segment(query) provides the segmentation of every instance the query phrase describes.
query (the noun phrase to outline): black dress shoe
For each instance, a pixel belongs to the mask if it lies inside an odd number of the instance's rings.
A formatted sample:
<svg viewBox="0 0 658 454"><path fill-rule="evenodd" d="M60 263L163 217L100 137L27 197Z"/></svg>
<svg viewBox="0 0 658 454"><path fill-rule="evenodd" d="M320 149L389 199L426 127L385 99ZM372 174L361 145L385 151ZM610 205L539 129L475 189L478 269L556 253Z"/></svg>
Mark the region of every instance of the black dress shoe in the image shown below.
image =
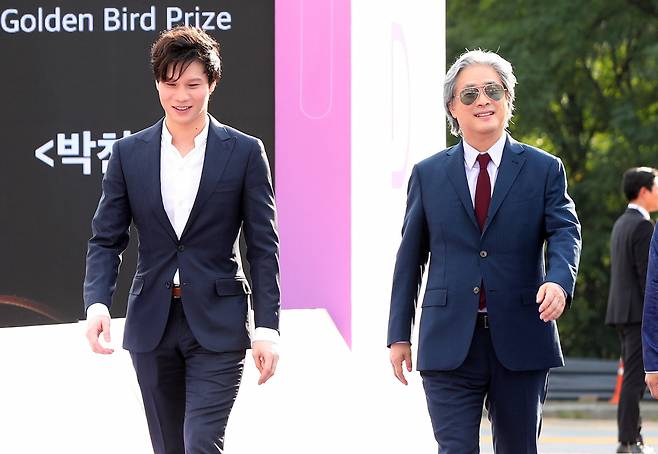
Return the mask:
<svg viewBox="0 0 658 454"><path fill-rule="evenodd" d="M644 454L652 454L656 451L649 447L645 447L642 443L638 442L636 443L621 443L617 449L616 453L621 454L621 453L626 454L631 454L635 453Z"/></svg>

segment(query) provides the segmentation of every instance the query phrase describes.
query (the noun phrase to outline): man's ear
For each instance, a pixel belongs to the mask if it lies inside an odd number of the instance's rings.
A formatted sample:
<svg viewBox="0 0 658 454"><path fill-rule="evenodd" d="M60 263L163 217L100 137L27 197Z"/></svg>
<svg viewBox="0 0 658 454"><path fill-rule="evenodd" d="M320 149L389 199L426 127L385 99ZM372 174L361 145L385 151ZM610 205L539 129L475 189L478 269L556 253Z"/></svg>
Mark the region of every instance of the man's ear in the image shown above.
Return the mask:
<svg viewBox="0 0 658 454"><path fill-rule="evenodd" d="M211 95L213 93L217 85L217 81L213 81L210 85L209 90Z"/></svg>
<svg viewBox="0 0 658 454"><path fill-rule="evenodd" d="M159 91L159 82L160 81L156 80L154 81L156 90Z"/></svg>
<svg viewBox="0 0 658 454"><path fill-rule="evenodd" d="M454 113L454 106L455 98L453 98L448 104L449 111L453 118L456 118L456 116Z"/></svg>

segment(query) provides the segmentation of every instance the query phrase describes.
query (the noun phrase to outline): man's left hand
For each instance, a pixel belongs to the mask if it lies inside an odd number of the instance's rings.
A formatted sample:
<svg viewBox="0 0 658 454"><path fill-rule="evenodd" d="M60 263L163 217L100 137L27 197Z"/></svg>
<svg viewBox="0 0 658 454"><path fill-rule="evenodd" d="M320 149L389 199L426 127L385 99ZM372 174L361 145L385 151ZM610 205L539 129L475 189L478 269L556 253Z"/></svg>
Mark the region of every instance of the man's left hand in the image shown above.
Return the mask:
<svg viewBox="0 0 658 454"><path fill-rule="evenodd" d="M558 284L550 282L545 282L538 290L536 298L536 302L540 305L539 308L540 319L545 322L556 320L560 317L564 310L566 303L566 299L564 291Z"/></svg>
<svg viewBox="0 0 658 454"><path fill-rule="evenodd" d="M256 366L260 373L258 384L261 385L274 375L279 357L278 351L275 343L268 341L254 341L252 344L252 353Z"/></svg>

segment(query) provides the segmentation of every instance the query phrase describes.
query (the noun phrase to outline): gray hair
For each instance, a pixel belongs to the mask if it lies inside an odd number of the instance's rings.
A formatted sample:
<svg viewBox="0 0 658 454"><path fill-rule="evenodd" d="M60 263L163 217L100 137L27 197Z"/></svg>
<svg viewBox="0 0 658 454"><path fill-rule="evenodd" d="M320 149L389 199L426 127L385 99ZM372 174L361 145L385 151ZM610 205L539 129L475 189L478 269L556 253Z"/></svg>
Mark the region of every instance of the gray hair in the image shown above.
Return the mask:
<svg viewBox="0 0 658 454"><path fill-rule="evenodd" d="M507 128L510 120L513 115L515 95L515 87L517 80L513 72L511 63L492 51L478 49L462 53L447 72L444 83L444 106L452 135L459 136L461 132L457 119L452 116L449 106L455 97L455 91L457 78L461 70L471 65L487 65L493 68L498 74L504 87L508 91L506 96L508 109L507 116L505 120L505 128Z"/></svg>

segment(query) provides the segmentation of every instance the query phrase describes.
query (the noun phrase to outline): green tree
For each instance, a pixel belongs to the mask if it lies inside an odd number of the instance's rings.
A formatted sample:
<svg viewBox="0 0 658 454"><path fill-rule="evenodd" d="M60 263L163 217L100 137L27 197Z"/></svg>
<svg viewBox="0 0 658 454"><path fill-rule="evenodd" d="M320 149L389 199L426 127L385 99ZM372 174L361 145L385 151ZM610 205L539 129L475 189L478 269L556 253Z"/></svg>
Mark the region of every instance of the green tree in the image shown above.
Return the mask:
<svg viewBox="0 0 658 454"><path fill-rule="evenodd" d="M559 325L566 355L613 358L620 354L615 331L604 325L609 282L609 233L616 218L623 211L625 204L620 188L621 176L627 168L640 165L658 166L658 0L595 0L584 2L557 0L542 2L515 0L447 0L447 65L451 64L466 49L482 48L496 51L512 63L518 80L514 118L509 130L517 139L539 147L560 157L567 168L570 195L574 198L583 229L583 250L573 307L561 318Z"/></svg>

